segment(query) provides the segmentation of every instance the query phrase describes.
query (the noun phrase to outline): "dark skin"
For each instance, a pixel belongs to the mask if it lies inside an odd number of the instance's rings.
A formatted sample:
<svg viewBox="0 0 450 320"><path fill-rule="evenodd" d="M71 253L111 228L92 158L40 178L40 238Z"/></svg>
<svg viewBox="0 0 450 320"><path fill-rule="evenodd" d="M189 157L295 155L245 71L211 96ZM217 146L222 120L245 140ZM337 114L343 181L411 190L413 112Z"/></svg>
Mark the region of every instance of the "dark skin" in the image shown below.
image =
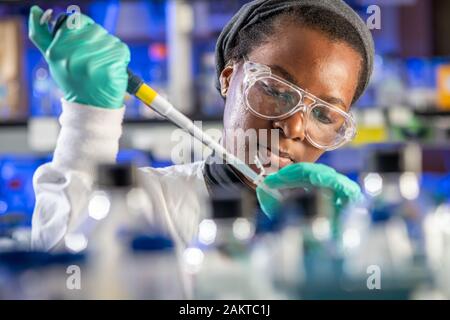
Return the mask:
<svg viewBox="0 0 450 320"><path fill-rule="evenodd" d="M249 60L270 66L273 72L319 98L344 110L349 111L358 83L358 79L362 64L362 58L358 52L346 43L333 40L323 33L294 23L287 23L277 26L274 34L269 40L252 51L248 56ZM226 99L224 115L224 129L279 129L279 150L288 154L292 162L316 162L325 151L312 146L305 137L303 114L298 112L286 119L274 121L262 119L249 112L241 102L242 92L242 81L244 74L241 61L227 66L221 74L222 93L226 95ZM224 130L223 142L228 148L229 142L233 137ZM267 146L271 145L269 141L257 141ZM250 181L244 179L251 188L255 187ZM227 150L235 154L237 149ZM239 146L248 150L248 145ZM257 170L254 165L250 165L253 170Z"/></svg>

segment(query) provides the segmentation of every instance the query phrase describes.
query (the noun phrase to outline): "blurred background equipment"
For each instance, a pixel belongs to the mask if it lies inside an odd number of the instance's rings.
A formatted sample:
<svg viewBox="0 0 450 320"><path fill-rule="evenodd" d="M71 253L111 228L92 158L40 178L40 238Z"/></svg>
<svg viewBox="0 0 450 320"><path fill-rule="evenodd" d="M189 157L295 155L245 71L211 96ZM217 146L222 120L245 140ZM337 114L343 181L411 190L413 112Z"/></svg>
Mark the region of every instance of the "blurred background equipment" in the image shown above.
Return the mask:
<svg viewBox="0 0 450 320"><path fill-rule="evenodd" d="M23 79L24 75L23 70L23 61L25 37L22 19L18 17L11 17L0 20L0 36L3 44L0 50L0 119L17 118L26 118L28 111L26 107L27 103L27 87Z"/></svg>

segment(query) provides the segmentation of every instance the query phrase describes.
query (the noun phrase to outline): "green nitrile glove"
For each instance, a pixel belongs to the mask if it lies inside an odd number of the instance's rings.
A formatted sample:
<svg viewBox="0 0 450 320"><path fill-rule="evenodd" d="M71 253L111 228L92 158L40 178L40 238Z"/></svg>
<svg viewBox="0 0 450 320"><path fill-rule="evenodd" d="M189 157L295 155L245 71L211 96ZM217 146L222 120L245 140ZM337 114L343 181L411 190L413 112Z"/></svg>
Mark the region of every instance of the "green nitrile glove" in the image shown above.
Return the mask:
<svg viewBox="0 0 450 320"><path fill-rule="evenodd" d="M285 167L277 172L266 177L264 181L265 185L271 188L277 189L300 188L307 189L313 187L326 188L332 190L334 194L334 203L336 211L339 211L345 204L362 199L362 194L359 185L345 176L337 172L332 168L322 164L308 163L296 163ZM276 213L280 206L279 201L271 196L261 188L259 186L256 190L259 203L262 209L268 217L273 217Z"/></svg>
<svg viewBox="0 0 450 320"><path fill-rule="evenodd" d="M117 38L111 35L103 28L88 17L82 14L80 16L80 28L69 29L66 23L62 25L53 38L46 24L40 25L40 21L43 11L37 6L33 6L30 11L29 20L29 38L41 52L49 65L51 75L64 94L64 98L68 101L105 108L113 109L122 107L128 81L127 68L130 58L129 48Z"/></svg>

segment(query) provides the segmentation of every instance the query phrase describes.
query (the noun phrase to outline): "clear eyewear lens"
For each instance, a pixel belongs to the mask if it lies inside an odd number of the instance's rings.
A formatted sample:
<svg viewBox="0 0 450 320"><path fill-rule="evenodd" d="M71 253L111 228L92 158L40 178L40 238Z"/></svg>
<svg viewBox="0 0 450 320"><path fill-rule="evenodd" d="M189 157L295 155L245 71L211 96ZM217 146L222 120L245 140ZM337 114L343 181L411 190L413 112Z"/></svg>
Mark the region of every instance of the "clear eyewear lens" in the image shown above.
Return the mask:
<svg viewBox="0 0 450 320"><path fill-rule="evenodd" d="M348 130L352 125L351 120L345 115L334 109L322 104L319 104L312 106L308 113L308 119L306 125L306 131L310 138L312 140L317 144L324 147L334 147L339 145L346 141L348 136Z"/></svg>
<svg viewBox="0 0 450 320"><path fill-rule="evenodd" d="M275 120L284 118L290 116L298 110L302 103L303 97L300 91L286 83L270 76L253 79L247 78L245 93L247 107L256 115L268 120ZM307 137L313 145L322 149L333 149L340 146L352 138L354 134L354 125L350 116L324 104L313 104L307 112L306 131Z"/></svg>
<svg viewBox="0 0 450 320"><path fill-rule="evenodd" d="M267 119L275 119L285 117L294 110L297 105L301 102L302 98L300 93L277 79L267 77L256 80L252 83L246 92L246 98L248 107L255 113Z"/></svg>

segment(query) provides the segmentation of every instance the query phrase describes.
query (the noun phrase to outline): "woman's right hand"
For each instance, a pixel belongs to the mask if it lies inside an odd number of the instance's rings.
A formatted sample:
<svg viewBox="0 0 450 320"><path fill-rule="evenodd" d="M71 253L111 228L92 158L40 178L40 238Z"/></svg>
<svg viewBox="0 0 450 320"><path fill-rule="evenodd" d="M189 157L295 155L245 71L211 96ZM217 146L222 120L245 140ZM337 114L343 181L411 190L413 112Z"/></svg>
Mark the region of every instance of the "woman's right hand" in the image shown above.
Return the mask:
<svg viewBox="0 0 450 320"><path fill-rule="evenodd" d="M40 25L40 20L43 13L42 9L37 6L33 6L30 11L29 20L29 38L41 52L49 65L51 75L64 94L64 98L68 101L104 108L115 109L122 107L128 81L127 67L130 60L130 52L128 46L112 35L86 15L80 14L80 26L70 29L65 22L53 37L46 24Z"/></svg>

